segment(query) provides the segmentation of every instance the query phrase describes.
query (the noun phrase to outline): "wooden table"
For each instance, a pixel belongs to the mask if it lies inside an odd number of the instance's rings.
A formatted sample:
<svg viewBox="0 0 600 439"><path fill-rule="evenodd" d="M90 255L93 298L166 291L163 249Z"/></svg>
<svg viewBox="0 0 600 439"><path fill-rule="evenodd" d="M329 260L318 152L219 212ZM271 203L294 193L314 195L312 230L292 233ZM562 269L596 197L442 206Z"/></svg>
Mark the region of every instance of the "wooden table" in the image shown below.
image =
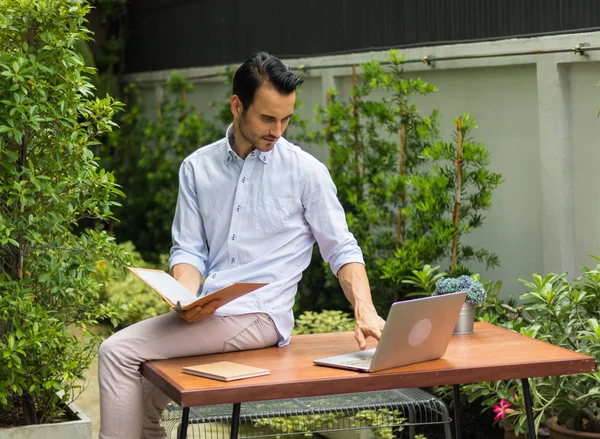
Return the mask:
<svg viewBox="0 0 600 439"><path fill-rule="evenodd" d="M498 380L521 379L531 434L533 438L533 420L528 378L594 372L597 366L594 358L527 337L487 323L476 323L474 334L453 336L444 357L440 359L396 368L374 373L363 373L313 365L314 359L356 351L357 345L352 333L335 333L294 336L291 344L283 348L274 347L258 350L145 362L141 373L183 408L182 425L179 438L186 438L189 407L225 403L234 403L234 418L239 415L240 403L254 401L326 395L401 388L424 387L440 385L455 385L455 419L458 438L460 434L458 395L459 384ZM181 367L225 360L271 369L270 375L229 382L223 382L181 373ZM237 425L232 425L232 436L237 434ZM371 341L369 347L375 347L375 342Z"/></svg>

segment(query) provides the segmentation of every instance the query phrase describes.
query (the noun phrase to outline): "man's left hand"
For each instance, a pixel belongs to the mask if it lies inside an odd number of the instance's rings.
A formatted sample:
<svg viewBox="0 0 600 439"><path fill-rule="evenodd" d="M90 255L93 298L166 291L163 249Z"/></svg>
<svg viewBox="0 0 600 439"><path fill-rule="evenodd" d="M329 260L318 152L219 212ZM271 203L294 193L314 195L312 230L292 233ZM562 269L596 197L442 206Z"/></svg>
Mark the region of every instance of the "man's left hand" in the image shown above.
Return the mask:
<svg viewBox="0 0 600 439"><path fill-rule="evenodd" d="M364 350L367 345L366 338L371 337L379 340L385 324L385 321L379 316L374 308L366 310L356 310L355 313L356 323L354 333L355 338L359 345L360 350Z"/></svg>

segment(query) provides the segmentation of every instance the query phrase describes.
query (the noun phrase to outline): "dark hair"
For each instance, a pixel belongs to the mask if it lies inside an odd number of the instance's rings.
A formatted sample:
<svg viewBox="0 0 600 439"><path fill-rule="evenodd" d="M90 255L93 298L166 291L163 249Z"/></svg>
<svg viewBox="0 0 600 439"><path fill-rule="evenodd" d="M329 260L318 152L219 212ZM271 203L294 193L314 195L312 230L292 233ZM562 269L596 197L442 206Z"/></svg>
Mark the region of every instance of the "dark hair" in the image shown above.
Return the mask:
<svg viewBox="0 0 600 439"><path fill-rule="evenodd" d="M277 58L265 52L257 52L237 69L233 79L233 94L238 96L244 109L248 109L254 101L255 94L258 87L264 84L269 84L280 94L287 95L295 91L297 87L303 83L303 79L294 74L287 65Z"/></svg>

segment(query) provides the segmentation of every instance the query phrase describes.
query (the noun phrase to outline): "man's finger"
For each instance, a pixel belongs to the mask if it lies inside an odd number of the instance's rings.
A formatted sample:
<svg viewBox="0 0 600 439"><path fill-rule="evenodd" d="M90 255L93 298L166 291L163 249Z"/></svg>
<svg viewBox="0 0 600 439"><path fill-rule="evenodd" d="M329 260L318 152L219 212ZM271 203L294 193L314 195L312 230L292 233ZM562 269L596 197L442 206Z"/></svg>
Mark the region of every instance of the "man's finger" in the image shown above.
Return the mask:
<svg viewBox="0 0 600 439"><path fill-rule="evenodd" d="M197 306L189 310L179 312L180 316L189 323L194 323L202 320L213 314L222 304L222 300L213 300L202 306Z"/></svg>
<svg viewBox="0 0 600 439"><path fill-rule="evenodd" d="M363 333L361 329L357 326L355 329L355 339L357 340L359 347L360 350L364 350L366 347L367 343Z"/></svg>

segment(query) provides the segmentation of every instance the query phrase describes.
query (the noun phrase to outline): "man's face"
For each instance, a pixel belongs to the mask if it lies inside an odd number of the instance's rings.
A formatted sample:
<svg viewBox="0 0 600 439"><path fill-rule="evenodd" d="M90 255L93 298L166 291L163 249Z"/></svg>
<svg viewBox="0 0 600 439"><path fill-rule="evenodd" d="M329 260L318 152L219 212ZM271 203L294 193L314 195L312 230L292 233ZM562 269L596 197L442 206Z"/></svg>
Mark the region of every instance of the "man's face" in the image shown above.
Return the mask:
<svg viewBox="0 0 600 439"><path fill-rule="evenodd" d="M288 95L282 95L268 84L262 85L257 89L253 103L247 109L241 108L241 102L238 120L238 135L236 135L236 143L241 143L242 147L252 146L258 150L264 152L270 151L274 146L277 140L282 136L288 125L293 114L296 97L295 91Z"/></svg>

